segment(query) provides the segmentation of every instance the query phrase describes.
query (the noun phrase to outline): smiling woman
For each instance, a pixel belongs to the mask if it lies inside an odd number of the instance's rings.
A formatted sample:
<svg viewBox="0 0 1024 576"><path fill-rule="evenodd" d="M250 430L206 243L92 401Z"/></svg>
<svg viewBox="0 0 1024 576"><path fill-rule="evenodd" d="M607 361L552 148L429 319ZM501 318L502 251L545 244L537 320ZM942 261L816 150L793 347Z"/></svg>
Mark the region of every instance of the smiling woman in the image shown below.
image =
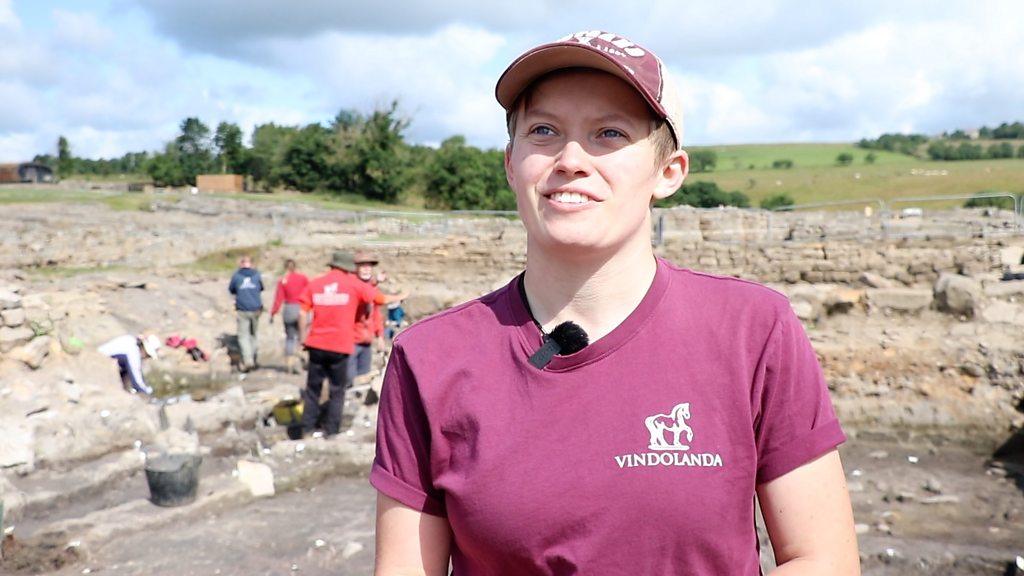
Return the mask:
<svg viewBox="0 0 1024 576"><path fill-rule="evenodd" d="M377 574L446 574L450 562L455 574L631 574L757 575L760 571L752 501L758 495L781 574L859 574L851 509L836 448L843 440L813 348L784 296L757 284L690 271L654 257L651 245L650 204L676 191L687 175L688 157L681 147L682 115L658 57L613 33L583 32L532 49L514 61L498 82L496 96L508 113L510 130L504 165L527 235L526 271L500 290L414 325L396 339L381 395L376 458L370 479L378 491ZM590 338L583 349L535 361L538 350L550 348L563 326L579 325Z"/></svg>

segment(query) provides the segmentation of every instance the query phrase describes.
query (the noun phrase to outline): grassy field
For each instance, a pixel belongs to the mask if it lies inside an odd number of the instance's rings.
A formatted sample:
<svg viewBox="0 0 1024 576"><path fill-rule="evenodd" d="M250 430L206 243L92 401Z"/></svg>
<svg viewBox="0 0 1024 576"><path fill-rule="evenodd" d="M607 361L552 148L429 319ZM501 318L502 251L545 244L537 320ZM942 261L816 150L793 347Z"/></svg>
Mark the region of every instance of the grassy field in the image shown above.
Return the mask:
<svg viewBox="0 0 1024 576"><path fill-rule="evenodd" d="M905 155L875 151L877 158L874 164L863 163L866 150L843 144L782 144L711 147L718 155L718 167L712 172L690 174L688 181L711 181L728 191L736 190L748 195L755 206L765 197L780 193L787 193L799 204L874 199L891 200L901 197L969 195L986 190L993 190L1024 194L1024 159L939 162L919 159ZM843 167L835 165L836 155L846 151L854 156L854 164ZM792 169L770 169L772 160L789 159L795 161ZM962 201L927 204L937 206L960 205Z"/></svg>
<svg viewBox="0 0 1024 576"><path fill-rule="evenodd" d="M777 160L792 160L795 168L830 167L836 166L836 157L843 152L853 155L855 165L865 165L864 157L871 151L877 156L873 165L904 165L916 163L921 161L907 155L883 151L875 151L858 148L852 144L832 143L803 143L801 144L772 144L696 147L691 150L710 150L716 152L718 159L715 172L742 171L753 169L771 169L773 162Z"/></svg>

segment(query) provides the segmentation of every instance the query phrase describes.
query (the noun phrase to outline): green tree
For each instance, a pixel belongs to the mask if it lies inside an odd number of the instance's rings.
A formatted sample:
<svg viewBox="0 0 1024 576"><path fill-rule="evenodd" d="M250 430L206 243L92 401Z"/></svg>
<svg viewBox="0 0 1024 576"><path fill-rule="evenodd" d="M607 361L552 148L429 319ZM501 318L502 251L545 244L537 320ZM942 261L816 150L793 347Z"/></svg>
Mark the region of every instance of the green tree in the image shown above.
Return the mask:
<svg viewBox="0 0 1024 576"><path fill-rule="evenodd" d="M778 160L774 160L772 164L772 169L790 169L794 166L794 162L790 159L782 159Z"/></svg>
<svg viewBox="0 0 1024 576"><path fill-rule="evenodd" d="M242 171L245 158L245 150L242 140L242 132L237 124L226 122L220 122L216 128L213 138L213 142L216 152L216 159L222 173L238 173Z"/></svg>
<svg viewBox="0 0 1024 576"><path fill-rule="evenodd" d="M351 155L346 165L348 172L348 178L352 184L352 190L370 199L393 203L398 201L404 181L405 162L406 158L403 134L410 121L398 115L398 101L392 101L389 106L377 109L365 120L358 138L345 151Z"/></svg>
<svg viewBox="0 0 1024 576"><path fill-rule="evenodd" d="M145 164L145 171L153 180L157 186L184 186L188 181L182 166L179 149L175 141L166 145L164 152L153 155Z"/></svg>
<svg viewBox="0 0 1024 576"><path fill-rule="evenodd" d="M713 171L717 164L717 153L712 150L695 150L689 153L690 169L691 172L708 172Z"/></svg>
<svg viewBox="0 0 1024 576"><path fill-rule="evenodd" d="M75 159L72 154L68 140L62 134L58 139L57 147L58 151L57 162L57 173L60 178L65 178L73 174L75 170Z"/></svg>
<svg viewBox="0 0 1024 576"><path fill-rule="evenodd" d="M269 190L281 185L285 170L284 163L284 157L289 147L291 141L299 131L298 127L286 126L280 126L273 123L268 123L255 126L252 137L252 147L245 155L243 161L243 172L251 176L258 185L264 189Z"/></svg>
<svg viewBox="0 0 1024 576"><path fill-rule="evenodd" d="M988 147L986 154L989 158L998 159L1002 159L1013 158L1014 154L1013 146L1007 142L1002 142L997 144L993 144Z"/></svg>
<svg viewBox="0 0 1024 576"><path fill-rule="evenodd" d="M778 193L769 196L761 200L760 205L761 208L767 210L772 210L783 207L795 205L792 197L785 193Z"/></svg>
<svg viewBox="0 0 1024 576"><path fill-rule="evenodd" d="M971 144L963 141L956 149L955 155L957 160L978 160L983 158L984 154L981 145Z"/></svg>
<svg viewBox="0 0 1024 576"><path fill-rule="evenodd" d="M295 134L291 139L283 157L283 162L281 178L283 183L300 191L309 192L326 188L329 166L330 147L328 130L319 124L310 124Z"/></svg>
<svg viewBox="0 0 1024 576"><path fill-rule="evenodd" d="M1015 122L1011 124L1004 122L992 132L992 137L995 139L1020 139L1024 138L1024 123L1019 122Z"/></svg>
<svg viewBox="0 0 1024 576"><path fill-rule="evenodd" d="M839 154L836 158L837 165L842 166L848 166L852 163L854 159L852 154L844 152Z"/></svg>
<svg viewBox="0 0 1024 576"><path fill-rule="evenodd" d="M514 210L516 206L514 193L509 189L505 176L502 150L482 150L466 145L464 136L454 136L445 140L431 159L425 191L428 206L433 208L454 209Z"/></svg>
<svg viewBox="0 0 1024 576"><path fill-rule="evenodd" d="M716 182L697 181L690 184L685 184L676 192L667 198L658 201L654 204L659 207L669 207L679 205L687 205L705 208L714 208L720 206L728 206L749 207L749 197L738 191L727 192L720 189Z"/></svg>
<svg viewBox="0 0 1024 576"><path fill-rule="evenodd" d="M189 117L182 121L180 126L181 134L175 139L175 143L182 172L187 183L195 185L197 175L213 171L214 162L209 128L197 118Z"/></svg>
<svg viewBox="0 0 1024 576"><path fill-rule="evenodd" d="M928 145L927 152L928 156L933 160L954 160L955 152L952 146L943 141L935 141Z"/></svg>
<svg viewBox="0 0 1024 576"><path fill-rule="evenodd" d="M877 156L873 153L875 152L868 152L870 153L866 154L864 159L865 163L870 165L875 163Z"/></svg>

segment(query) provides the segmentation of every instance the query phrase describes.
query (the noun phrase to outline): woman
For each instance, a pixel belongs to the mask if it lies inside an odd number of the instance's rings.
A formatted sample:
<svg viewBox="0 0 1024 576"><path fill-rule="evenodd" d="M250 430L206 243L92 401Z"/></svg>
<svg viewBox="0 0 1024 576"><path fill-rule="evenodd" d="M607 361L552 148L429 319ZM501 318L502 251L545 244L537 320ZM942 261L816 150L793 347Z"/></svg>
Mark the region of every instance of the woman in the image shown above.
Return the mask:
<svg viewBox="0 0 1024 576"><path fill-rule="evenodd" d="M527 234L526 271L503 289L413 325L396 339L382 394L372 484L378 489L377 574L446 574L450 561L455 574L630 574L759 575L753 502L758 495L781 574L858 574L859 570L851 509L836 446L843 441L814 352L784 296L751 282L688 271L653 256L649 205L677 191L687 173L687 154L681 150L682 118L660 60L650 52L614 34L588 31L530 50L511 64L497 83L497 98L508 113L509 137L504 164ZM567 321L579 326L590 338L583 350L546 357L552 332Z"/></svg>

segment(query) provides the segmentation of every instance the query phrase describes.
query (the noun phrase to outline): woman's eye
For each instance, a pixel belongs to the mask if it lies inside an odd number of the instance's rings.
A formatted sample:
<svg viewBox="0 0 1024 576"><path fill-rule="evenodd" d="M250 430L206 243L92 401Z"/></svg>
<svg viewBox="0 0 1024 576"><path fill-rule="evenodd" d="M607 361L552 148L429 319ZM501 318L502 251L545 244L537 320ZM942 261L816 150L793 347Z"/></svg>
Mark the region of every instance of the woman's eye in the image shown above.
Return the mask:
<svg viewBox="0 0 1024 576"><path fill-rule="evenodd" d="M600 132L600 136L604 138L625 138L626 136L624 133L616 129L608 128L604 129Z"/></svg>
<svg viewBox="0 0 1024 576"><path fill-rule="evenodd" d="M529 133L532 134L544 136L553 135L554 131L548 126L543 125L539 125L532 128Z"/></svg>

